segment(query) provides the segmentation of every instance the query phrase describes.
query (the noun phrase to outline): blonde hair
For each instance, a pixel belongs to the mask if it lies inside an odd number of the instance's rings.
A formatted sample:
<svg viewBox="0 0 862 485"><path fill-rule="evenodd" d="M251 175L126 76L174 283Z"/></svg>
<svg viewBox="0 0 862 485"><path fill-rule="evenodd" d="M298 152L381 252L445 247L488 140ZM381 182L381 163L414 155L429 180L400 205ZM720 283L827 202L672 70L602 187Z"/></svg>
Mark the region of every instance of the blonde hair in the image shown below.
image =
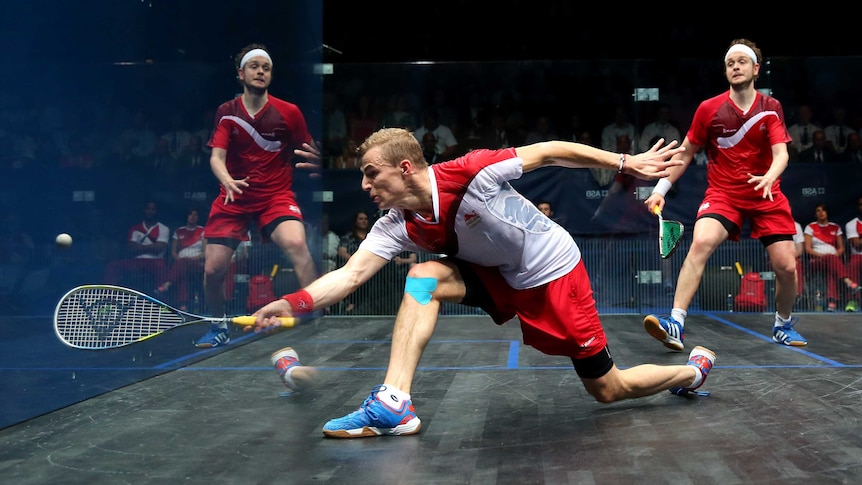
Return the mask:
<svg viewBox="0 0 862 485"><path fill-rule="evenodd" d="M357 154L360 159L371 149L375 147L380 147L381 158L393 167L400 161L406 159L410 160L417 168L427 167L427 162L424 157L421 145L411 132L402 128L383 128L371 134L357 149Z"/></svg>

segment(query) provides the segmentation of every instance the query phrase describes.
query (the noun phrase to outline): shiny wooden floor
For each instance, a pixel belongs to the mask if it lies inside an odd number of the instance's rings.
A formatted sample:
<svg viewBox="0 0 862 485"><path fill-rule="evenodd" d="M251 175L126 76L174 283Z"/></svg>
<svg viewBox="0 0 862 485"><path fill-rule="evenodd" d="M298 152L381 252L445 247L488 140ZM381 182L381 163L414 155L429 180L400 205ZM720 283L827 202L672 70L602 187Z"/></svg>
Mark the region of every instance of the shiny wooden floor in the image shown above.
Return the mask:
<svg viewBox="0 0 862 485"><path fill-rule="evenodd" d="M710 397L682 398L664 392L647 398L604 405L594 402L585 392L566 358L546 356L522 345L516 321L498 328L486 317L443 317L421 362L412 397L424 427L418 435L344 440L323 438L321 428L327 420L353 411L384 376L393 318L329 318L249 342L240 341L206 359L0 430L0 482L19 485L55 483L74 484L204 483L209 484L467 484L809 484L862 483L862 355L862 314L802 314L798 328L811 342L804 348L782 347L771 342L771 316L756 314L702 314L688 318L686 346L705 345L717 353L717 364L703 389L713 392ZM614 358L621 368L643 363L684 363L688 354L669 352L643 331L639 315L603 315ZM269 364L269 353L288 344L298 350L302 363L321 368L319 386L311 392L283 396L284 387ZM157 339L174 340L181 334L168 332Z"/></svg>

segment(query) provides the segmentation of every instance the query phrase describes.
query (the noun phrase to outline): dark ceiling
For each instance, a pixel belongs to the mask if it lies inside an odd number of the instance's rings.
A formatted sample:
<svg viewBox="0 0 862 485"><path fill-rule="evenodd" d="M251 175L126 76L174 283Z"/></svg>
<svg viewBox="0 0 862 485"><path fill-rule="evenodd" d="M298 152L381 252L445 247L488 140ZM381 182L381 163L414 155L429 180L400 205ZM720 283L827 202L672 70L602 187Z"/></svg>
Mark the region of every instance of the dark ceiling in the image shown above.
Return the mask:
<svg viewBox="0 0 862 485"><path fill-rule="evenodd" d="M290 49L298 22L330 49L323 49L326 59L335 62L377 62L471 60L621 58L666 58L720 56L731 39L742 36L755 40L767 56L825 56L862 54L862 35L849 16L830 12L827 5L807 6L812 12L794 13L758 12L746 5L720 6L722 10L711 14L673 11L665 5L662 12L650 7L539 0L504 0L493 2L433 0L427 2L359 1L330 0L320 7L320 2L277 0L30 0L0 2L0 43L6 63L23 57L33 60L95 60L218 61L228 59L245 44L259 40L276 49Z"/></svg>

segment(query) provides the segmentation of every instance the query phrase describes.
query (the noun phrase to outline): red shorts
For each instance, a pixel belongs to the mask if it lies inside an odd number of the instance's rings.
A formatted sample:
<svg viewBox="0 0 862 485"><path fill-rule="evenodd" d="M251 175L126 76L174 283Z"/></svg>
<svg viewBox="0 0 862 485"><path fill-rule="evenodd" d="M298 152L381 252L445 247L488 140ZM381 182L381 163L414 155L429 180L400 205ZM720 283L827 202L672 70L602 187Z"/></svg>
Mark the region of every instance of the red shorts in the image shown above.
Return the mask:
<svg viewBox="0 0 862 485"><path fill-rule="evenodd" d="M736 225L737 229L729 235L729 240L739 241L739 231L747 218L750 222L751 238L758 239L766 236L783 235L792 235L796 233L794 221L789 203L783 193L773 194L773 200L761 198L751 199L742 198L714 190L708 189L697 213L697 218L712 214L723 216Z"/></svg>
<svg viewBox="0 0 862 485"><path fill-rule="evenodd" d="M242 200L225 204L223 196L218 198L212 203L204 233L206 238L224 238L245 241L249 239L248 231L251 224L256 224L258 228L262 228L279 218L284 218L303 221L302 213L292 193L284 193L264 200L256 201Z"/></svg>
<svg viewBox="0 0 862 485"><path fill-rule="evenodd" d="M519 317L524 343L546 354L566 356L579 359L590 357L605 348L607 344L606 336L600 322L589 278L584 264L581 260L570 273L547 284L531 289L517 290L510 287L502 277L497 269L472 265L493 300L496 309L485 309L499 325L516 315Z"/></svg>

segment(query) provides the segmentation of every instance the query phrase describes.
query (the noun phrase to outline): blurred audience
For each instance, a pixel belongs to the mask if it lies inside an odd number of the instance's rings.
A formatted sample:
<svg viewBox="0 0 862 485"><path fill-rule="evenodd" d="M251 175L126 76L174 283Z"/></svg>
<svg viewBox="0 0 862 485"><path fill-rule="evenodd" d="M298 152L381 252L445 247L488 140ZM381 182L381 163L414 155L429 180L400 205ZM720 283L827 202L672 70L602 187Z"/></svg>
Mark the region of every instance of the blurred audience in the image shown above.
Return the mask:
<svg viewBox="0 0 862 485"><path fill-rule="evenodd" d="M849 125L847 119L847 112L844 106L833 106L831 123L824 128L827 144L834 153L840 154L845 151L849 134L856 132Z"/></svg>
<svg viewBox="0 0 862 485"><path fill-rule="evenodd" d="M618 140L621 135L625 135L631 141L630 146L630 150L626 153L633 154L637 137L636 128L630 119L627 109L623 106L617 106L614 111L614 118L613 122L603 127L601 134L601 148L608 151L613 151L617 150Z"/></svg>
<svg viewBox="0 0 862 485"><path fill-rule="evenodd" d="M436 152L439 157L439 161L444 161L452 159L459 154L459 146L457 140L449 127L439 123L437 111L433 109L430 109L424 113L422 126L415 130L414 136L421 144L425 133L433 133L436 139Z"/></svg>
<svg viewBox="0 0 862 485"><path fill-rule="evenodd" d="M862 279L862 195L858 195L855 200L856 204L856 216L845 224L845 235L847 239L847 245L849 248L848 271L851 279L858 282ZM856 298L847 303L846 311L858 311L859 304Z"/></svg>
<svg viewBox="0 0 862 485"><path fill-rule="evenodd" d="M813 130L811 137L811 145L807 148L802 150L798 156L798 161L804 163L830 163L836 161L836 154L827 142L826 136L824 130Z"/></svg>
<svg viewBox="0 0 862 485"><path fill-rule="evenodd" d="M197 134L193 134L188 137L186 144L183 146L174 162L174 166L179 170L184 172L202 176L211 172L209 163L210 155L204 148L204 140Z"/></svg>
<svg viewBox="0 0 862 485"><path fill-rule="evenodd" d="M361 95L357 101L356 107L347 114L348 132L347 137L361 143L372 133L380 127L382 115L379 104L376 99L374 101L369 95Z"/></svg>
<svg viewBox="0 0 862 485"><path fill-rule="evenodd" d="M168 147L168 151L173 158L178 158L182 150L188 143L191 134L187 129L184 119L184 113L180 112L174 112L169 115L167 123L169 129L159 137L167 141Z"/></svg>
<svg viewBox="0 0 862 485"><path fill-rule="evenodd" d="M145 293L151 292L153 287L165 281L167 277L166 253L171 234L168 226L158 221L158 206L156 202L150 201L144 205L144 216L142 221L132 226L128 232L126 245L127 257L109 262L106 266L104 276L104 283L113 285L130 286ZM144 281L142 277L148 277L151 281Z"/></svg>
<svg viewBox="0 0 862 485"><path fill-rule="evenodd" d="M553 130L550 116L547 114L540 114L535 119L533 128L527 133L524 143L527 144L531 144L543 141L555 140L559 138L558 134Z"/></svg>
<svg viewBox="0 0 862 485"><path fill-rule="evenodd" d="M847 135L847 143L844 151L837 157L837 161L841 162L862 163L862 138L857 132L852 132Z"/></svg>
<svg viewBox="0 0 862 485"><path fill-rule="evenodd" d="M421 142L423 151L423 155L426 161L430 165L442 161L439 154L437 152L437 141L433 132L426 132L422 137Z"/></svg>
<svg viewBox="0 0 862 485"><path fill-rule="evenodd" d="M820 272L825 274L827 288L826 295L828 303L827 311L836 311L837 305L842 296L839 290L839 283L846 288L847 293L853 297L860 292L860 287L857 282L850 278L850 273L844 262L845 245L842 228L839 224L830 221L826 204L816 204L815 213L816 220L805 227L805 252L809 259L809 267L812 272Z"/></svg>
<svg viewBox="0 0 862 485"><path fill-rule="evenodd" d="M501 110L495 110L491 112L489 124L485 128L480 145L481 148L496 149L508 148L514 146L519 146L521 145L519 136L517 132L506 125L506 113Z"/></svg>
<svg viewBox="0 0 862 485"><path fill-rule="evenodd" d="M797 108L796 121L787 128L792 138L792 140L788 146L791 161L800 156L801 152L809 148L813 145L813 135L815 131L821 130L821 127L813 121L814 115L811 106L807 104L802 104Z"/></svg>
<svg viewBox="0 0 862 485"><path fill-rule="evenodd" d="M650 141L659 138L663 138L666 144L676 139L681 144L683 140L680 132L671 120L671 108L668 104L662 103L657 106L653 121L644 126L638 141L638 145L634 147L635 151L647 151L651 146Z"/></svg>
<svg viewBox="0 0 862 485"><path fill-rule="evenodd" d="M384 114L381 122L381 126L386 127L401 127L412 131L416 129L418 125L417 117L414 110L411 106L408 96L405 94L394 94L389 99L387 110Z"/></svg>
<svg viewBox="0 0 862 485"><path fill-rule="evenodd" d="M175 304L182 310L187 310L189 303L199 299L203 289L202 285L204 262L204 254L206 242L204 238L204 227L199 224L199 211L195 208L190 208L186 213L186 224L176 229L173 234L171 241L171 264L166 280L160 284L156 290L156 294L162 296L173 296L167 301ZM197 298L193 298L192 292L196 293ZM194 311L201 311L197 307Z"/></svg>
<svg viewBox="0 0 862 485"><path fill-rule="evenodd" d="M344 148L344 143L348 136L348 132L347 117L342 108L339 97L334 93L325 93L322 100L323 122L323 141L322 154L324 158L329 159L335 158L341 154Z"/></svg>
<svg viewBox="0 0 862 485"><path fill-rule="evenodd" d="M365 240L371 226L369 214L364 211L357 211L354 214L350 231L341 236L337 250L338 256L338 267L343 266L353 253L358 249L361 242ZM364 301L367 297L367 290L370 285L366 284L361 287L355 292L349 296L344 301L344 313L353 313L358 303Z"/></svg>

